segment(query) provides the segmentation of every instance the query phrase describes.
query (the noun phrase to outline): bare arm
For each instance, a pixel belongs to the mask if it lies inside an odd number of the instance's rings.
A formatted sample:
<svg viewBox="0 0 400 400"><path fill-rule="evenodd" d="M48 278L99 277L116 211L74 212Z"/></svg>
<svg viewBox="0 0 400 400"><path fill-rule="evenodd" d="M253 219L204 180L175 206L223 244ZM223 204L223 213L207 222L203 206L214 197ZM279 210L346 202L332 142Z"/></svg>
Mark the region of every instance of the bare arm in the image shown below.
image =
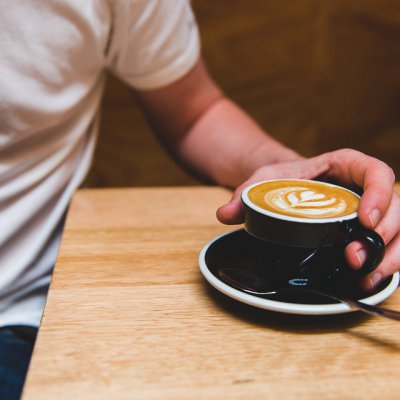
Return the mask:
<svg viewBox="0 0 400 400"><path fill-rule="evenodd" d="M284 146L269 136L246 114L236 105L226 98L209 76L201 60L188 74L178 81L167 87L150 91L135 92L151 126L163 144L178 161L191 171L207 179L228 187L236 187L250 176L255 170L263 165L299 159L299 155Z"/></svg>

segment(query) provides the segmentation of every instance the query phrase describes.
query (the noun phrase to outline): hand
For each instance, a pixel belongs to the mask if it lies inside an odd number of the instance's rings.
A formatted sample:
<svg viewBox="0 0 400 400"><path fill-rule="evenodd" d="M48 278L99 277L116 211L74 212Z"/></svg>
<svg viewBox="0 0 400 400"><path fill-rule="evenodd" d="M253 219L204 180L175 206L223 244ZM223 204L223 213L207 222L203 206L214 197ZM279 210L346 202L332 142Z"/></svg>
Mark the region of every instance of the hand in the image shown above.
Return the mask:
<svg viewBox="0 0 400 400"><path fill-rule="evenodd" d="M256 170L251 177L236 189L229 203L219 208L217 212L217 218L224 224L239 224L243 222L244 216L240 196L243 189L253 183L268 179L292 178L303 179L316 179L331 181L352 189L362 188L364 192L360 201L358 212L360 223L367 228L372 229L381 235L386 245L386 253L384 259L375 271L362 278L361 283L362 287L368 291L373 289L384 279L400 269L400 199L393 191L395 177L391 168L381 161L357 151L349 149L344 149L324 154L312 158L264 166ZM359 269L366 260L367 252L362 242L355 241L349 244L345 251L346 258L350 266L355 269Z"/></svg>

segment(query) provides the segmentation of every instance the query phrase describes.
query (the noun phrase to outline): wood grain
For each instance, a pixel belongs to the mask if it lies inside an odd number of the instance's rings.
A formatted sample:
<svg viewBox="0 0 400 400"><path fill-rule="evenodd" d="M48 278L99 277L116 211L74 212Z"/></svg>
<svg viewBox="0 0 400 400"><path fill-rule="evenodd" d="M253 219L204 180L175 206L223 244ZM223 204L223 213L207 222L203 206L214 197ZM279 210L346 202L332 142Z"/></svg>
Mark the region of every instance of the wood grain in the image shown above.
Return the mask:
<svg viewBox="0 0 400 400"><path fill-rule="evenodd" d="M273 136L307 156L344 147L352 147L380 158L393 167L396 173L400 175L400 73L400 2L396 0L340 0L332 1L310 0L289 0L283 5L274 0L222 0L210 3L206 0L195 0L192 2L199 24L203 44L202 48L211 73L227 94L240 104ZM93 168L87 183L91 186L104 187L196 184L194 180L178 168L165 154L148 129L127 88L110 78L103 105L102 128Z"/></svg>
<svg viewBox="0 0 400 400"><path fill-rule="evenodd" d="M293 399L354 399L367 398L394 399L398 386L398 366L400 362L400 342L397 322L356 314L319 317L285 315L252 308L225 297L206 284L198 269L198 252L210 239L233 228L220 225L215 218L215 209L229 198L230 192L219 188L190 188L104 189L78 191L74 196L67 223L24 393L24 399L68 399L72 398L97 399L241 399L248 398ZM400 309L400 294L396 293L385 302L386 306Z"/></svg>

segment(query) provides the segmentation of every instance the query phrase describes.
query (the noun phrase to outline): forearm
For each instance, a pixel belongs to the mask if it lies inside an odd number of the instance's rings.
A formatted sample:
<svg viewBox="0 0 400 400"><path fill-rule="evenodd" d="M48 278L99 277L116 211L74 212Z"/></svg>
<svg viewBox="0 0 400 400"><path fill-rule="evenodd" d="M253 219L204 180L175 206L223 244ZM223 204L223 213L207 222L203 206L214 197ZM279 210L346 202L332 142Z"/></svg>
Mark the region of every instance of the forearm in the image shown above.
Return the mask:
<svg viewBox="0 0 400 400"><path fill-rule="evenodd" d="M235 104L223 96L210 104L206 110L181 137L175 148L177 156L185 165L217 183L227 186L235 187L246 179L258 168L264 165L293 160L302 158L297 154L266 134L252 119Z"/></svg>
<svg viewBox="0 0 400 400"><path fill-rule="evenodd" d="M197 175L225 186L235 187L246 179L258 168L264 165L298 159L300 156L270 137L244 112L236 105L225 97L219 88L208 75L203 63L200 61L185 77L167 87L149 91L135 92L141 106L151 126L161 141L174 157L188 169Z"/></svg>

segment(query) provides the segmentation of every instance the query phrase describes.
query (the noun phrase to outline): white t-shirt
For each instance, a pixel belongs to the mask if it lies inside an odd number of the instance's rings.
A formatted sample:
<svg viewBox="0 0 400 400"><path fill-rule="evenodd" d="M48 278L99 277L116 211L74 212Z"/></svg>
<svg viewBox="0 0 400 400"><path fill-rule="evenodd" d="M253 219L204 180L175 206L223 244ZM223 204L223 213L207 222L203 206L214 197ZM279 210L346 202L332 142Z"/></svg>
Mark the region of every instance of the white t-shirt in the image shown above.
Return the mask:
<svg viewBox="0 0 400 400"><path fill-rule="evenodd" d="M0 128L0 325L21 324L37 326L40 321L46 293L59 245L62 221L72 194L85 177L91 163L98 125L98 112L107 68L134 88L147 89L162 87L180 78L194 66L199 56L199 36L190 6L186 0L43 0L0 0Z"/></svg>

